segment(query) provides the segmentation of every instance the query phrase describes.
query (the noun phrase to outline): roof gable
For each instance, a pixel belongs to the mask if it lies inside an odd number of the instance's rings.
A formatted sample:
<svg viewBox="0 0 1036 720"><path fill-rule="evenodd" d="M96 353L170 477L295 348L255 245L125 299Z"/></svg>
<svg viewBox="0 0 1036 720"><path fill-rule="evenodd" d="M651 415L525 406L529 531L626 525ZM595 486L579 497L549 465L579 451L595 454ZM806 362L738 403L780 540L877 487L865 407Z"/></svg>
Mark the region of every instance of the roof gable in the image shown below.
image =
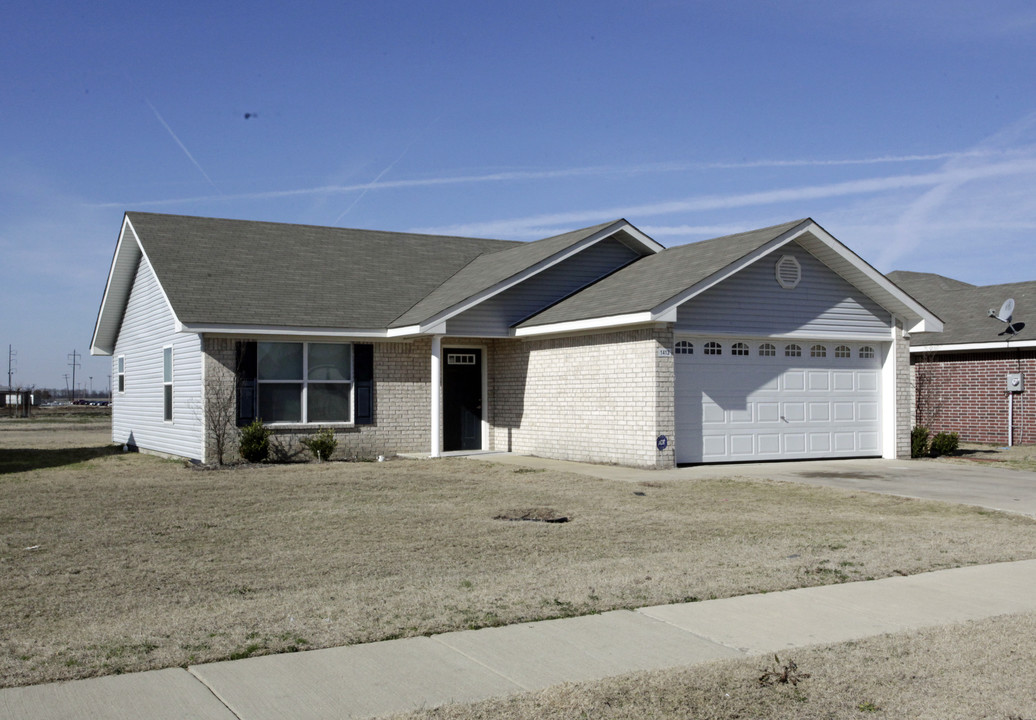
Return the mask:
<svg viewBox="0 0 1036 720"><path fill-rule="evenodd" d="M520 324L515 334L524 335L570 331L575 329L647 322L670 322L675 320L677 307L783 245L794 241L889 312L903 320L908 328L941 330L938 318L830 235L810 218L756 230L675 247L640 260Z"/></svg>

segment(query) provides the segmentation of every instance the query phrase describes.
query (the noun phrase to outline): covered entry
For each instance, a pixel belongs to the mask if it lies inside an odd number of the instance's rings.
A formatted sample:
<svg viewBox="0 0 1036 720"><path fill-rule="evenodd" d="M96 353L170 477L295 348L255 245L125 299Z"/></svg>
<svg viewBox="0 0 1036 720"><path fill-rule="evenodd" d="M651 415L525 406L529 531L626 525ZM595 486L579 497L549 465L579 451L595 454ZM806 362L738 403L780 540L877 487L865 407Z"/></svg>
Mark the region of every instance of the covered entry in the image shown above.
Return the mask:
<svg viewBox="0 0 1036 720"><path fill-rule="evenodd" d="M444 348L443 385L443 451L482 450L483 388L483 373L482 350L478 348Z"/></svg>
<svg viewBox="0 0 1036 720"><path fill-rule="evenodd" d="M882 456L881 386L883 349L878 343L810 340L687 337L678 339L674 347L675 374L676 463L699 463L871 456Z"/></svg>

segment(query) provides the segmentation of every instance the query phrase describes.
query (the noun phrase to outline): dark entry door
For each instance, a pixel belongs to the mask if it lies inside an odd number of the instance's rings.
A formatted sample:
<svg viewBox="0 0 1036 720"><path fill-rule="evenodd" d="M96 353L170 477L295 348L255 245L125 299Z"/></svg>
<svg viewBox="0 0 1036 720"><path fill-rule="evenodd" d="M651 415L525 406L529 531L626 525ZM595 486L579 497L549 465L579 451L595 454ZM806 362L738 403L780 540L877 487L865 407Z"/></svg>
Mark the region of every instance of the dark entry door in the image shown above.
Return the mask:
<svg viewBox="0 0 1036 720"><path fill-rule="evenodd" d="M460 348L444 348L443 395L443 450L448 451L481 449L482 439L482 354L480 349Z"/></svg>

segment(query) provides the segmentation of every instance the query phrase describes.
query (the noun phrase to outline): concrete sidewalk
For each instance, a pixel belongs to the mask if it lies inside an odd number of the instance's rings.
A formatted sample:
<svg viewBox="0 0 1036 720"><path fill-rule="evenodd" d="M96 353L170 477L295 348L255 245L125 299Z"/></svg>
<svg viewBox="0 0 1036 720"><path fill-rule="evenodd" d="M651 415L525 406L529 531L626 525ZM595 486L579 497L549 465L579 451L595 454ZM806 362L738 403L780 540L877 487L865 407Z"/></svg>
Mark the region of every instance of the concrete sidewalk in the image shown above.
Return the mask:
<svg viewBox="0 0 1036 720"><path fill-rule="evenodd" d="M689 665L719 659L743 657L1001 615L1036 611L1036 559L869 581L626 611L282 655L276 655L105 678L0 690L0 718L15 720L147 718L151 719L262 720L366 717L535 690L563 682L588 680L636 671Z"/></svg>

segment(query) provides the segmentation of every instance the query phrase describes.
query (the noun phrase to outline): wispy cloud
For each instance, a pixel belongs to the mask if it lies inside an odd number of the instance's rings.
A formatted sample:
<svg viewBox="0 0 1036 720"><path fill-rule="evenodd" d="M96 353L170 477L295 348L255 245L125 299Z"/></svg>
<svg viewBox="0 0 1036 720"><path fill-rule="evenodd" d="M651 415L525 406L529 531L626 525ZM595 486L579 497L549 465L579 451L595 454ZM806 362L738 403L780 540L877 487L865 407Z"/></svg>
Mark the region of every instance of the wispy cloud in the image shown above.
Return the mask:
<svg viewBox="0 0 1036 720"><path fill-rule="evenodd" d="M382 177L402 159L403 154L382 171L373 182L354 184L332 184L301 188L243 193L144 200L95 203L95 207L105 208L150 207L193 204L207 202L261 201L313 196L343 195L360 192L361 196L372 190L387 190L471 184L480 184L560 179L583 177L626 177L649 174L686 172L691 171L810 167L867 166L937 161L965 157L979 157L985 155L1003 155L1004 151L972 150L964 152L952 152L859 158L823 159L769 159L735 162L709 162L653 163L623 166L599 166L538 170L507 170L495 172L381 181Z"/></svg>
<svg viewBox="0 0 1036 720"><path fill-rule="evenodd" d="M217 186L173 130L149 99L145 97L144 100L158 120L206 180L216 191L222 195L222 191Z"/></svg>
<svg viewBox="0 0 1036 720"><path fill-rule="evenodd" d="M757 192L723 195L706 195L659 203L613 206L580 211L537 215L528 217L444 226L413 228L415 232L502 237L525 237L538 234L539 229L546 227L556 228L596 222L617 217L653 217L675 214L793 203L810 200L863 195L915 188L954 186L977 180L1036 172L1036 157L1026 157L979 165L958 166L952 165L931 173L896 175L826 184L766 190Z"/></svg>

